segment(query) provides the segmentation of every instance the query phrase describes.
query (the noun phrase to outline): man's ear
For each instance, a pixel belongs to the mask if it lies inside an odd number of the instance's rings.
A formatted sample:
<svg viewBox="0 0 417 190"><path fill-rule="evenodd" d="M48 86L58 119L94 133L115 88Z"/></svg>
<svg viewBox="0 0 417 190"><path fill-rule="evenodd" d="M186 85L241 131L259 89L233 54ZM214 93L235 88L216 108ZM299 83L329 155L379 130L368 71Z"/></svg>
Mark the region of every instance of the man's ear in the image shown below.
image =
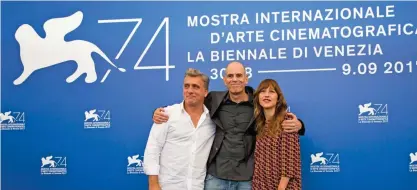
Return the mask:
<svg viewBox="0 0 417 190"><path fill-rule="evenodd" d="M228 86L227 85L226 79L227 77L226 76L228 75L224 74L223 79L224 85Z"/></svg>
<svg viewBox="0 0 417 190"><path fill-rule="evenodd" d="M247 86L249 78L247 74L245 72L245 86Z"/></svg>

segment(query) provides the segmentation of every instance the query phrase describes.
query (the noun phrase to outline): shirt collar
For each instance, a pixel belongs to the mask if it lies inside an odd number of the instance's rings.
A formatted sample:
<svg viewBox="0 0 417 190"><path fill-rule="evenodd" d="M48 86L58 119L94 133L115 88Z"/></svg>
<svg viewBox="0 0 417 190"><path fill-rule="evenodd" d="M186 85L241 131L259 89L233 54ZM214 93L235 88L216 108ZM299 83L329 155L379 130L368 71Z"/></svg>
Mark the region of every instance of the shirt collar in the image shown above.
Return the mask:
<svg viewBox="0 0 417 190"><path fill-rule="evenodd" d="M254 96L253 91L253 89L251 87L247 86L246 88L245 86L245 91L248 95L248 101L246 101L253 105ZM227 101L233 102L230 98L229 91L227 91L227 93L223 101L224 102L229 102Z"/></svg>
<svg viewBox="0 0 417 190"><path fill-rule="evenodd" d="M184 105L185 101L184 103L184 100L183 100L180 105L181 106L181 110L182 112L186 112ZM209 111L205 105L203 103L203 107L204 109L203 114L209 114Z"/></svg>

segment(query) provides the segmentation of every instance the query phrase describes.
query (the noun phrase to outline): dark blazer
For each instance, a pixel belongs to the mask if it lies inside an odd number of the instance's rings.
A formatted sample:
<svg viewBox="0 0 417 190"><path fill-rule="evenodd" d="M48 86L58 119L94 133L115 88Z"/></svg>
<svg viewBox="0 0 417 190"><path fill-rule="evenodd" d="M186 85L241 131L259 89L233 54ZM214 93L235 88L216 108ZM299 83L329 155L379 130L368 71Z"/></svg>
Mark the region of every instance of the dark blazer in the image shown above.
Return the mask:
<svg viewBox="0 0 417 190"><path fill-rule="evenodd" d="M211 91L205 99L204 105L208 108L211 117L213 121L216 125L216 132L215 137L210 153L208 161L208 166L212 162L219 150L222 144L224 137L224 129L221 123L219 117L215 114L220 106L228 93L228 91ZM252 154L254 153L256 137L255 119L256 118L252 117L249 124L248 124L246 132L244 137L245 153L245 159L249 159ZM304 135L305 132L304 123L299 119L302 125L302 129L299 130L299 135ZM251 87L246 87L246 90L251 92L253 95L254 89Z"/></svg>

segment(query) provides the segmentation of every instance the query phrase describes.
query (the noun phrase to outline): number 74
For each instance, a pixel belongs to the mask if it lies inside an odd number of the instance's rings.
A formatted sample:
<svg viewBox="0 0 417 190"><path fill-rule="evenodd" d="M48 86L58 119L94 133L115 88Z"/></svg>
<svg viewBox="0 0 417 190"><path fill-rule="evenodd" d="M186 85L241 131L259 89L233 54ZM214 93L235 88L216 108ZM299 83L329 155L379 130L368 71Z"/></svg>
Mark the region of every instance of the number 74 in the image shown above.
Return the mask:
<svg viewBox="0 0 417 190"><path fill-rule="evenodd" d="M169 65L169 18L165 17L154 34L153 35L151 39L137 61L134 67L134 70L140 70L165 69L166 71L166 81L169 81L169 69L175 68L175 66L173 65ZM165 65L163 66L139 66L143 58L146 54L153 43L156 37L165 25ZM142 22L142 18L135 18L131 19L118 19L98 20L99 25L100 24L107 23L117 23L136 22L136 24L116 56L115 59L119 59L126 47L129 43L136 32L138 28ZM106 77L110 71L108 70L106 74Z"/></svg>

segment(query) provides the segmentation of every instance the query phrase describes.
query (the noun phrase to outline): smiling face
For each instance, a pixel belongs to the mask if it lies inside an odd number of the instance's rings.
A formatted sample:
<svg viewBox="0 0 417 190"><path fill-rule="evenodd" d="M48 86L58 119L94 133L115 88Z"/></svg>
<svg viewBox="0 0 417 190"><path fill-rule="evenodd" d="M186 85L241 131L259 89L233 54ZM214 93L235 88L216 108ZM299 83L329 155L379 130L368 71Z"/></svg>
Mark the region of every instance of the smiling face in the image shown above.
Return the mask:
<svg viewBox="0 0 417 190"><path fill-rule="evenodd" d="M258 111L262 111L265 109L275 108L279 111L284 108L285 110L287 107L286 102L280 87L276 81L272 79L264 79L259 85L254 95L255 95L255 106L260 110Z"/></svg>
<svg viewBox="0 0 417 190"><path fill-rule="evenodd" d="M273 108L277 105L278 99L278 95L275 89L270 86L271 87L269 87L265 89L260 90L259 95L259 102L262 108L263 107L265 109L269 109Z"/></svg>
<svg viewBox="0 0 417 190"><path fill-rule="evenodd" d="M266 134L271 135L278 135L282 129L280 125L283 120L285 119L286 111L288 107L282 91L280 87L276 81L272 79L264 79L259 85L257 89L254 94L254 116L256 119L256 123L258 135L262 136ZM269 118L269 123L270 129L266 130L267 127L266 122L266 113L273 113L272 118Z"/></svg>
<svg viewBox="0 0 417 190"><path fill-rule="evenodd" d="M200 77L196 77L186 76L184 79L183 90L184 102L189 106L193 107L204 104L204 99L207 95L209 91L205 88L205 84L202 78Z"/></svg>
<svg viewBox="0 0 417 190"><path fill-rule="evenodd" d="M244 93L246 84L247 86L248 81L248 77L246 74L244 66L241 63L237 62L233 62L228 65L226 69L225 76L223 77L224 83L228 89L230 94L235 94L235 95Z"/></svg>

